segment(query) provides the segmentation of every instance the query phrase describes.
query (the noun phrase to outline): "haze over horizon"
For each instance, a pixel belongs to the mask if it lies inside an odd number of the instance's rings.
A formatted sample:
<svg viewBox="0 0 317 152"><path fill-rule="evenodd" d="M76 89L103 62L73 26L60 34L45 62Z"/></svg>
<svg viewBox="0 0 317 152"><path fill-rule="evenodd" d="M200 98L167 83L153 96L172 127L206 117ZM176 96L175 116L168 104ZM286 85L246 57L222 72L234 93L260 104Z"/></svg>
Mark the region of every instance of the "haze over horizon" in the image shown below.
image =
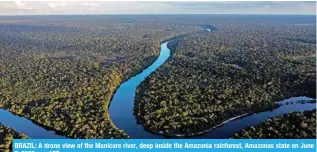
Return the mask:
<svg viewBox="0 0 317 152"><path fill-rule="evenodd" d="M0 15L92 15L96 14L100 15L115 14L283 14L306 15L312 15L316 14L316 2L276 2L278 1L270 2L261 2L257 1L253 2L237 2L233 1L229 2L222 1L204 2L140 2L133 1L123 2L117 2L103 1L105 2L95 1L80 2L72 1L55 1L51 2L47 1L40 2L20 1L8 1L6 2L0 2Z"/></svg>

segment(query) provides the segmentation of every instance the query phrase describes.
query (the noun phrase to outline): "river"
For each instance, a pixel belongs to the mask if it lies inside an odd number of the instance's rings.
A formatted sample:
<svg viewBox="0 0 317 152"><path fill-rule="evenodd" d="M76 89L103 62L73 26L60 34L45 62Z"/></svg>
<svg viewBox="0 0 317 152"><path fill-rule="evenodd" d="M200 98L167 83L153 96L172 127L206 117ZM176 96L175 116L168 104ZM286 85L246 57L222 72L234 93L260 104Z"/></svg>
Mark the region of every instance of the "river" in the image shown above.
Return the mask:
<svg viewBox="0 0 317 152"><path fill-rule="evenodd" d="M17 132L26 134L29 137L33 139L61 139L66 138L66 137L56 134L54 131L45 129L29 120L23 117L18 116L13 114L6 110L2 109L0 109L0 121L3 125L8 126L16 130Z"/></svg>
<svg viewBox="0 0 317 152"><path fill-rule="evenodd" d="M112 121L118 128L124 130L127 134L133 138L160 138L162 136L154 135L144 130L142 125L137 124L137 122L133 113L135 93L136 93L136 89L140 83L154 71L167 60L170 55L170 51L167 46L168 42L166 42L161 44L161 49L160 54L156 61L153 64L137 75L131 78L127 81L121 84L115 93L109 107L109 114Z"/></svg>
<svg viewBox="0 0 317 152"><path fill-rule="evenodd" d="M165 62L169 57L171 52L167 46L168 42L161 43L160 55L153 64L148 67L140 73L133 77L122 83L116 91L109 106L109 115L115 126L122 130L132 138L139 138L143 139L156 138L164 138L166 137L145 131L142 125L138 124L133 113L135 93L136 93L136 89L140 83ZM269 118L288 113L298 111L311 110L316 107L316 103L299 104L294 101L303 100L312 100L311 98L303 97L297 97L288 99L276 103L281 105L279 108L259 113L248 115L238 119L231 119L207 131L201 133L201 135L189 137L192 138L228 138L236 132L244 128L257 125ZM54 131L44 129L31 121L25 118L14 115L6 110L0 109L0 121L3 125L12 127L18 132L25 134L31 138L38 139L60 139L66 137L55 134ZM295 102L294 104L284 104L287 102ZM210 33L211 29L205 29Z"/></svg>

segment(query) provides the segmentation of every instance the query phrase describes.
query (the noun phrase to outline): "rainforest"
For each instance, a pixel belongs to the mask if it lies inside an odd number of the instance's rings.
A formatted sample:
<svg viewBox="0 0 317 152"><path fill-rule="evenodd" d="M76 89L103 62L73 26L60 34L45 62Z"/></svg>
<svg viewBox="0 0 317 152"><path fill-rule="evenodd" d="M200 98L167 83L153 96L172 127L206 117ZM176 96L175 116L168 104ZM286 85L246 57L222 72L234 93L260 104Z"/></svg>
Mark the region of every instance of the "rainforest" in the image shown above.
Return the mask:
<svg viewBox="0 0 317 152"><path fill-rule="evenodd" d="M53 131L57 138L152 138L211 138L208 132L228 122L284 107L298 107L283 113L275 113L269 117L262 117L263 121L220 138L316 138L316 101L316 16L312 15L89 15L47 16L0 16L0 109L0 146L0 150L9 151L12 138L49 138L45 131ZM14 123L24 118L30 123L45 130L38 136L28 132L28 127L24 126L22 130L15 126L9 115L15 115ZM290 102L279 104L279 101L290 100Z"/></svg>

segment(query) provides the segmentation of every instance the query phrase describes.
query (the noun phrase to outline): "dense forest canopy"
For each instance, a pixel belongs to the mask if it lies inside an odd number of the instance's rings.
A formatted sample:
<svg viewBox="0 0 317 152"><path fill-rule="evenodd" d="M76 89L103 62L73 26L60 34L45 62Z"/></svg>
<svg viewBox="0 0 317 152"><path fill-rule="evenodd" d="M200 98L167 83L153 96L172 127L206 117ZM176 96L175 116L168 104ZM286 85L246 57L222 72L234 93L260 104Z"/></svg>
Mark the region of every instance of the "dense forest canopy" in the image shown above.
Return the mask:
<svg viewBox="0 0 317 152"><path fill-rule="evenodd" d="M124 138L129 137L113 125L109 119L107 110L112 95L120 83L143 69L155 60L159 53L160 42L178 34L200 30L200 26L192 25L183 25L173 21L173 17L166 19L158 15L154 20L151 16L54 16L32 16L16 17L1 17L0 24L0 106L16 114L24 116L43 126L53 129L71 138Z"/></svg>
<svg viewBox="0 0 317 152"><path fill-rule="evenodd" d="M148 130L170 136L177 135L185 135L202 132L232 117L263 110L274 106L275 101L295 96L303 96L316 97L316 88L315 84L316 74L315 68L316 58L315 54L316 42L316 33L314 16L309 17L287 16L240 16L234 17L227 17L210 19L208 23L216 27L216 31L191 34L170 43L169 46L173 52L172 58L155 72L142 84L138 88L137 99L135 105L135 115L140 123L144 125Z"/></svg>
<svg viewBox="0 0 317 152"><path fill-rule="evenodd" d="M0 17L0 107L27 118L43 126L54 130L70 138L129 138L124 132L113 125L108 115L108 106L113 93L120 84L152 63L158 55L160 50L160 42L171 39L169 46L173 53L168 62L161 67L138 88L137 98L135 106L135 114L138 120L148 129L166 134L183 134L201 131L207 129L224 120L244 113L271 107L276 100L299 95L315 96L315 27L316 23L315 16L204 15L96 15L84 16L20 16ZM209 33L202 28L215 27L215 31Z"/></svg>
<svg viewBox="0 0 317 152"><path fill-rule="evenodd" d="M271 138L278 139L297 139L301 138L316 139L316 108L315 110L309 111L299 112L295 112L272 118L269 119L259 125L249 127L235 134L234 134L233 138L242 138L265 139L273 139Z"/></svg>

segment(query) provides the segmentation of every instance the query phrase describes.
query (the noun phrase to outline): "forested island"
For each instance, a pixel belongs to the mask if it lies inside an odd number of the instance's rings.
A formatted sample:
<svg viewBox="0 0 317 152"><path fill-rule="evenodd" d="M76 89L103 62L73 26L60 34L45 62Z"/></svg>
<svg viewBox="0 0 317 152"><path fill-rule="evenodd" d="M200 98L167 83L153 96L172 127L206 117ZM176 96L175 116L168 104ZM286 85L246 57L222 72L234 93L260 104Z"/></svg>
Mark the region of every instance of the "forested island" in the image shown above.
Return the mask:
<svg viewBox="0 0 317 152"><path fill-rule="evenodd" d="M252 126L241 131L235 134L234 134L233 138L241 138L264 139L274 139L272 138L279 139L296 139L303 138L312 139L316 139L316 109L311 111L297 112L290 113L285 115L276 117L269 119L257 126Z"/></svg>
<svg viewBox="0 0 317 152"><path fill-rule="evenodd" d="M305 21L305 18L289 20L283 17L265 16L257 17L247 16L233 17L213 18L209 22L218 29L210 32L191 34L168 44L173 53L172 58L150 76L138 87L135 105L135 115L138 121L149 131L168 136L184 136L201 133L231 118L245 114L262 111L276 106L274 102L292 97L301 96L316 97L316 68L315 43L310 43L316 41L315 24L308 26L298 26L295 22ZM311 23L315 23L314 18Z"/></svg>
<svg viewBox="0 0 317 152"><path fill-rule="evenodd" d="M3 152L9 152L11 148L12 139L27 139L28 137L26 135L18 133L13 129L9 127L5 126L3 126L0 122L0 151Z"/></svg>

